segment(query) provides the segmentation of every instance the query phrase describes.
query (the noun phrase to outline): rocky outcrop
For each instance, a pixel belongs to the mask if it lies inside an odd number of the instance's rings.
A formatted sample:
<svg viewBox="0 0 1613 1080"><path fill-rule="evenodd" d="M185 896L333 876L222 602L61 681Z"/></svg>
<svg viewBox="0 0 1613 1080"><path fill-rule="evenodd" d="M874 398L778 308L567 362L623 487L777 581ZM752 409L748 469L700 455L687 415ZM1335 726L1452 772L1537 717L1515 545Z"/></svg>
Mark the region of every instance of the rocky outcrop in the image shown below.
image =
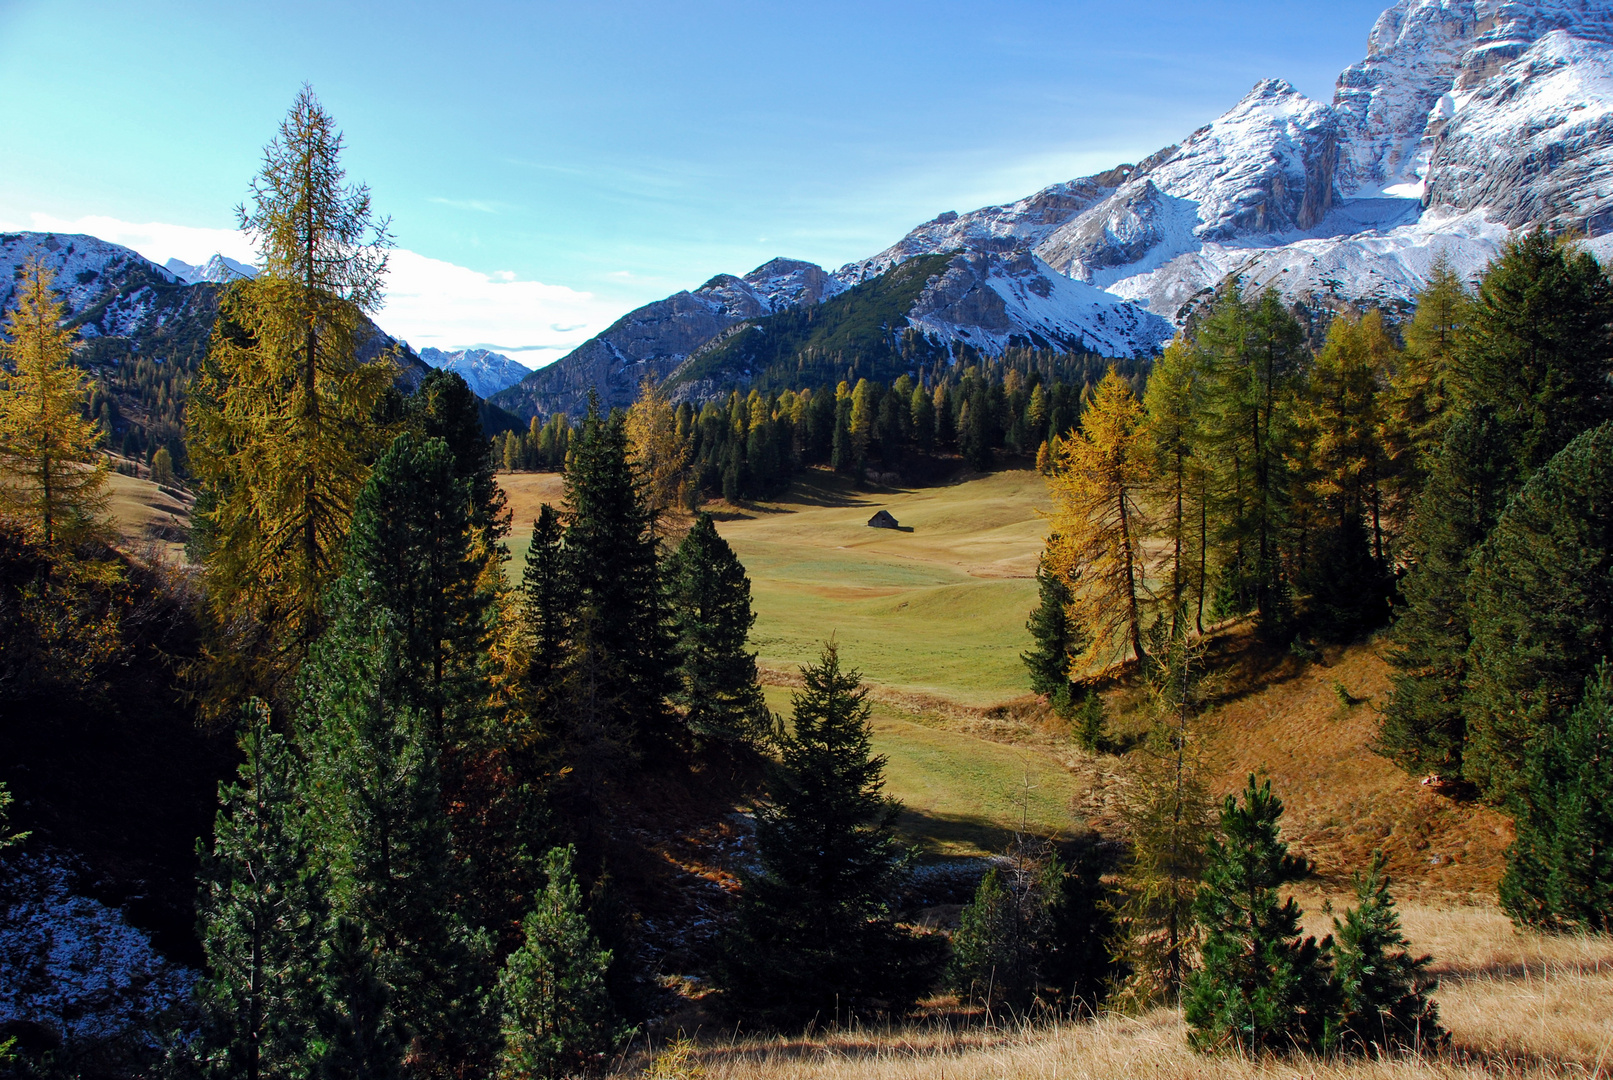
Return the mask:
<svg viewBox="0 0 1613 1080"><path fill-rule="evenodd" d="M1426 204L1464 210L1484 208L1494 219L1515 228L1543 222L1556 229L1580 229L1595 236L1613 227L1613 78L1613 48L1553 30L1473 91L1435 138L1427 171Z"/></svg>

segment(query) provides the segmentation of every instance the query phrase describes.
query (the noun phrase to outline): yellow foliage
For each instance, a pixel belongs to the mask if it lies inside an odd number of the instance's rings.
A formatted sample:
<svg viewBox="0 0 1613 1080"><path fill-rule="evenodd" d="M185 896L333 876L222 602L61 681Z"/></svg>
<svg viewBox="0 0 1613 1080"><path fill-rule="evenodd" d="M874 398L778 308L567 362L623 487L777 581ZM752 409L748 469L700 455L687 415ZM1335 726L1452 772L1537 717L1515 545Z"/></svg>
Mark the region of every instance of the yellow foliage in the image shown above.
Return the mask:
<svg viewBox="0 0 1613 1080"><path fill-rule="evenodd" d="M1142 541L1150 526L1138 498L1150 477L1150 449L1143 425L1144 413L1126 381L1111 367L1083 414L1080 431L1060 445L1048 483L1055 505L1048 555L1051 568L1068 582L1073 594L1070 616L1090 634L1091 644L1072 670L1078 676L1087 665L1106 662L1128 646L1141 658L1141 607L1145 594Z"/></svg>
<svg viewBox="0 0 1613 1080"><path fill-rule="evenodd" d="M0 372L0 513L18 519L31 534L47 547L84 538L99 528L108 498L103 492L107 463L94 453L102 435L95 421L82 415L87 393L87 376L71 364L72 332L61 326L66 311L52 291L53 273L33 259L24 267L21 296L6 325L6 341L0 341L0 356L10 369Z"/></svg>
<svg viewBox="0 0 1613 1080"><path fill-rule="evenodd" d="M648 505L659 516L680 505L679 495L690 451L689 444L678 437L676 411L662 388L658 387L653 378L646 376L641 383L639 397L627 412L626 429L629 457L637 468L645 487Z"/></svg>

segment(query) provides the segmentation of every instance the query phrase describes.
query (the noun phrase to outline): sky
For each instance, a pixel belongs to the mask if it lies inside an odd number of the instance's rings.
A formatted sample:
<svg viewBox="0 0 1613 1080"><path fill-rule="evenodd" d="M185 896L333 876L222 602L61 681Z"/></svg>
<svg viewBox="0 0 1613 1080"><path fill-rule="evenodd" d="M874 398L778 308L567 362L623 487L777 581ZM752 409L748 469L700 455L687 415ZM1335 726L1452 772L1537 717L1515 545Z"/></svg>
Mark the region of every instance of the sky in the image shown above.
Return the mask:
<svg viewBox="0 0 1613 1080"><path fill-rule="evenodd" d="M834 267L878 252L936 214L1015 200L1047 185L1138 160L1216 118L1262 78L1283 77L1311 96L1329 101L1339 71L1364 57L1368 32L1388 0L1010 0L659 2L388 3L0 0L0 228L92 233L156 260L202 261L216 251L250 262L252 247L234 230L235 210L299 87L307 81L345 133L348 179L368 184L397 241L380 326L418 348L491 347L533 367L557 359L634 307L783 255Z"/></svg>

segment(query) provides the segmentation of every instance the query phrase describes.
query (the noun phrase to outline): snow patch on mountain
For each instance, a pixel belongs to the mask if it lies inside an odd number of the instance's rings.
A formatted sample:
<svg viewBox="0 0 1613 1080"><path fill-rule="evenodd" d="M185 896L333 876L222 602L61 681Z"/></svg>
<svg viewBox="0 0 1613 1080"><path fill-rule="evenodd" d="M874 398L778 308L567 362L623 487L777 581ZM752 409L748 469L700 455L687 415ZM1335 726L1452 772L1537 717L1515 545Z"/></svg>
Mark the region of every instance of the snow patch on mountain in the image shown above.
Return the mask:
<svg viewBox="0 0 1613 1080"><path fill-rule="evenodd" d="M420 359L429 366L457 373L462 377L473 392L484 399L519 382L532 372L530 368L501 354L484 349L467 349L444 351L429 347L420 351Z"/></svg>
<svg viewBox="0 0 1613 1080"><path fill-rule="evenodd" d="M238 279L251 279L256 277L258 272L256 268L220 254L215 254L202 263L193 265L172 257L163 265L180 280L188 284L207 282L222 284Z"/></svg>

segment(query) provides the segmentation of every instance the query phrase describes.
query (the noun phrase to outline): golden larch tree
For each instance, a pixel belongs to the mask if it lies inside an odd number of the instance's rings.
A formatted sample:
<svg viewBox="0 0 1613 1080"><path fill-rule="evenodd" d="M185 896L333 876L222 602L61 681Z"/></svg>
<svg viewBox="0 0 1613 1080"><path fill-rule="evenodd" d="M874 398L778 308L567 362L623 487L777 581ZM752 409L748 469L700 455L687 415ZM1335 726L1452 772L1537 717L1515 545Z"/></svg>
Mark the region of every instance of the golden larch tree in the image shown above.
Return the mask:
<svg viewBox="0 0 1613 1080"><path fill-rule="evenodd" d="M346 185L340 159L344 142L333 121L306 85L265 153L262 170L251 186L252 206L237 209L240 227L254 239L259 255L259 277L233 284L221 300L220 315L188 411L189 459L206 492L202 516L208 601L223 624L249 614L296 657L318 631L319 595L337 575L355 498L391 431L379 418L381 402L396 371L390 354L366 363L359 356L360 337L370 329L364 315L380 307L389 240L385 222L373 221L368 188Z"/></svg>
<svg viewBox="0 0 1613 1080"><path fill-rule="evenodd" d="M96 530L105 511L106 460L95 452L103 435L97 423L84 415L88 377L70 361L74 334L62 325L66 311L52 290L53 273L35 258L25 265L18 302L7 321L0 354L6 368L0 371L0 512L18 520L47 547L74 541Z"/></svg>
<svg viewBox="0 0 1613 1080"><path fill-rule="evenodd" d="M1140 500L1151 473L1151 452L1142 409L1127 382L1111 367L1083 414L1079 431L1059 444L1054 471L1048 481L1055 505L1049 555L1050 566L1072 587L1070 616L1090 634L1090 648L1075 662L1079 666L1105 662L1128 645L1139 659L1145 655L1141 635L1142 607L1146 598L1142 541L1151 529Z"/></svg>
<svg viewBox="0 0 1613 1080"><path fill-rule="evenodd" d="M629 456L639 472L648 504L658 518L680 505L690 446L678 436L676 411L667 395L652 377L646 376L642 381L638 398L627 412L626 429Z"/></svg>

